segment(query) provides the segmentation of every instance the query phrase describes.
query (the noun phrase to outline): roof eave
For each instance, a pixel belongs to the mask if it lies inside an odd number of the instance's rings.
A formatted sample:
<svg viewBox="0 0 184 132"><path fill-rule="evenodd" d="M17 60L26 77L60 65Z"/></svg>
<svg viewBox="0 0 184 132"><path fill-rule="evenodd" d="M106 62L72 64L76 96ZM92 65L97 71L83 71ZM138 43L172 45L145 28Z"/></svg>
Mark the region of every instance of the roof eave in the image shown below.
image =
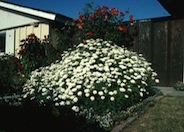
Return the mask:
<svg viewBox="0 0 184 132"><path fill-rule="evenodd" d="M183 5L181 0L158 0L159 3L170 13L172 17L184 17L184 12L183 14L184 10Z"/></svg>
<svg viewBox="0 0 184 132"><path fill-rule="evenodd" d="M17 12L20 12L35 16L46 19L51 20L55 20L56 18L56 14L52 13L50 13L38 10L33 9L20 6L8 3L2 2L0 2L1 3L0 6L7 9L13 10Z"/></svg>

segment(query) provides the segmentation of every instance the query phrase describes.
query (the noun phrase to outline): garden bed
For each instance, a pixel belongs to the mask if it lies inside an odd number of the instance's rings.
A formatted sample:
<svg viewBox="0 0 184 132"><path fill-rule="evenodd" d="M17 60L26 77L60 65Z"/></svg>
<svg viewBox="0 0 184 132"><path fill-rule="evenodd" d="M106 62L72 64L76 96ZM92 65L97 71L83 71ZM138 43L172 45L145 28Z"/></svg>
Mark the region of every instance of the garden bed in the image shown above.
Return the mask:
<svg viewBox="0 0 184 132"><path fill-rule="evenodd" d="M69 109L65 107L62 107L54 108L50 106L40 106L35 102L31 102L27 101L20 105L9 105L9 103L0 101L0 115L2 123L0 125L0 131L11 132L22 132L26 130L27 132L48 131L53 131L64 130L72 132L81 131L79 132L88 131L103 131L98 125L97 123L91 123L85 120L85 118L81 116L76 116L74 112Z"/></svg>
<svg viewBox="0 0 184 132"><path fill-rule="evenodd" d="M74 112L69 109L62 107L55 108L48 106L39 106L36 102L32 102L26 101L20 105L19 106L15 105L10 105L6 103L8 102L2 102L1 100L0 107L1 107L0 112L0 116L3 121L0 125L0 130L3 131L11 131L9 132L20 131L18 132L25 131L25 128L27 132L38 131L55 131L59 130L74 131L78 131L82 132L85 131L98 132L106 131L99 127L98 123L92 122L89 121L91 120L86 120L85 118L81 116L77 116ZM158 98L160 94L159 92L153 96L151 96L144 100L144 101L133 106L128 109L117 114L113 119L116 122L114 128L111 130L115 132L115 131L120 130L124 128L137 118L144 113L148 107L153 106L158 99Z"/></svg>

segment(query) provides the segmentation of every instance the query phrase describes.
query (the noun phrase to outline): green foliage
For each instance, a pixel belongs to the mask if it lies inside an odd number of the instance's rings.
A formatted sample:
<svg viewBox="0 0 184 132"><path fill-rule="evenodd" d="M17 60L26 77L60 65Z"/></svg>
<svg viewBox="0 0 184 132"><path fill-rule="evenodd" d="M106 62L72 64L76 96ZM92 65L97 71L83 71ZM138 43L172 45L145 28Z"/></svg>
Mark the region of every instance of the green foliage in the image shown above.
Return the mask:
<svg viewBox="0 0 184 132"><path fill-rule="evenodd" d="M50 44L46 38L42 41L33 34L30 34L26 39L22 40L21 39L20 51L18 52L19 58L16 57L12 55L7 55L7 54L0 56L0 81L1 87L0 91L1 95L21 94L22 89L21 91L22 86L26 80L32 70L34 70L42 66L45 66L51 63L57 59L60 59L60 54L58 54L55 48Z"/></svg>
<svg viewBox="0 0 184 132"><path fill-rule="evenodd" d="M21 48L18 54L19 54L20 58L21 61L24 67L25 71L30 72L31 72L31 71L36 69L42 65L42 60L45 59L45 52L44 45L41 45L41 43L39 39L33 34L30 34L27 39L23 40L20 41L24 43L20 45L20 49Z"/></svg>
<svg viewBox="0 0 184 132"><path fill-rule="evenodd" d="M157 75L150 66L151 64L146 61L142 56L128 50L117 45L110 41L104 41L101 39L90 39L82 43L77 46L75 50L66 52L64 53L61 61L57 61L49 66L43 67L39 69L32 72L30 79L26 83L23 88L24 98L29 98L32 100L36 100L42 105L49 103L56 106L66 107L70 108L78 114L86 117L87 119L94 120L94 122L99 122L100 126L105 129L109 129L113 124L112 118L113 114L126 109L131 106L141 101L150 96L154 93L151 86L158 82Z"/></svg>
<svg viewBox="0 0 184 132"><path fill-rule="evenodd" d="M16 93L20 93L22 91L21 88L21 87L25 81L24 75L22 74L23 70L24 70L20 61L18 58L12 55L5 54L5 55L0 56L0 85L1 83L0 90L0 95L10 95Z"/></svg>
<svg viewBox="0 0 184 132"><path fill-rule="evenodd" d="M26 73L27 74L28 74L32 71L42 66L45 66L49 64L57 59L59 59L59 57L56 50L55 49L48 41L46 37L42 42L35 34L31 34L25 39L20 41L23 43L20 45L20 49L18 53L20 59L23 65L24 69Z"/></svg>
<svg viewBox="0 0 184 132"><path fill-rule="evenodd" d="M177 82L173 85L173 88L179 91L184 91L184 83L179 81Z"/></svg>
<svg viewBox="0 0 184 132"><path fill-rule="evenodd" d="M64 27L60 30L61 29L56 29L57 34L58 33L57 41L58 45L57 43L56 48L60 53L64 53L63 52L68 50L69 48L73 48L76 43L74 39L75 39L74 32L74 31L69 30L70 28L66 26Z"/></svg>

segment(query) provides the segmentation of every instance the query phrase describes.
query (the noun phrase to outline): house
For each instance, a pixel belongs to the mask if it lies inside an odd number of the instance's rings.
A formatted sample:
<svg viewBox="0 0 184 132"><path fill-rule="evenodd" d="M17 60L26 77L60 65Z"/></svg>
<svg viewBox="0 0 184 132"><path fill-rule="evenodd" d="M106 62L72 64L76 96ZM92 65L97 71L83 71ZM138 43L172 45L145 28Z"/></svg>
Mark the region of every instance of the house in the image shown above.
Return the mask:
<svg viewBox="0 0 184 132"><path fill-rule="evenodd" d="M51 12L27 7L7 2L1 1L0 2L0 53L4 53L17 55L16 54L16 50L19 48L20 40L25 39L29 34L33 33L38 37L43 40L44 36L54 37L55 30L53 29L61 27L65 24L66 20L67 21L72 19L63 15Z"/></svg>

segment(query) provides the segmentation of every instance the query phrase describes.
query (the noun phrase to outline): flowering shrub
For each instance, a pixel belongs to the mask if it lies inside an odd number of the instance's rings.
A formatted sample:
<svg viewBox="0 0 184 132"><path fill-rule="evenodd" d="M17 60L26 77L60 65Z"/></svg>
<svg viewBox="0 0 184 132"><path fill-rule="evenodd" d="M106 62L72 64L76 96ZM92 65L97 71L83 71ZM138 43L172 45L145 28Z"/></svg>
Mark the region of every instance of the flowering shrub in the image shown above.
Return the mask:
<svg viewBox="0 0 184 132"><path fill-rule="evenodd" d="M5 54L0 56L0 87L0 94L1 96L5 95L9 95L15 93L17 93L21 91L20 89L23 84L24 80L24 75L23 77L22 71L24 70L20 61L18 58L12 55Z"/></svg>
<svg viewBox="0 0 184 132"><path fill-rule="evenodd" d="M75 45L77 41L77 44L87 39L94 38L92 39L100 38L104 40L112 41L121 46L131 47L133 43L134 38L137 33L136 24L133 20L133 16L131 14L129 17L129 21L125 22L124 19L129 12L129 11L122 12L120 11L116 8L110 8L106 6L98 7L94 9L91 4L87 4L87 5L83 12L79 12L79 17L70 22L68 22L64 28L63 28L60 39L61 43L69 44L68 43L72 34L74 34L74 37L71 43L75 43Z"/></svg>
<svg viewBox="0 0 184 132"><path fill-rule="evenodd" d="M19 50L18 54L21 61L25 70L25 72L30 73L31 71L36 69L42 66L46 65L50 63L54 60L58 59L58 57L56 51L52 45L48 41L46 37L42 42L35 34L31 34L25 39L21 40L20 50Z"/></svg>
<svg viewBox="0 0 184 132"><path fill-rule="evenodd" d="M90 39L82 43L77 46L75 50L64 53L61 61L57 61L49 66L39 68L31 73L31 77L26 83L23 88L24 98L28 97L32 100L37 100L41 104L46 104L52 102L56 106L62 106L69 107L77 113L84 115L89 119L93 119L96 121L98 121L103 128L108 129L114 124L112 118L113 114L119 111L124 110L142 100L153 94L151 86L156 82L158 82L158 79L156 79L157 74L153 70L150 65L142 56L130 51L125 48L120 47L110 41L104 41L101 39Z"/></svg>

